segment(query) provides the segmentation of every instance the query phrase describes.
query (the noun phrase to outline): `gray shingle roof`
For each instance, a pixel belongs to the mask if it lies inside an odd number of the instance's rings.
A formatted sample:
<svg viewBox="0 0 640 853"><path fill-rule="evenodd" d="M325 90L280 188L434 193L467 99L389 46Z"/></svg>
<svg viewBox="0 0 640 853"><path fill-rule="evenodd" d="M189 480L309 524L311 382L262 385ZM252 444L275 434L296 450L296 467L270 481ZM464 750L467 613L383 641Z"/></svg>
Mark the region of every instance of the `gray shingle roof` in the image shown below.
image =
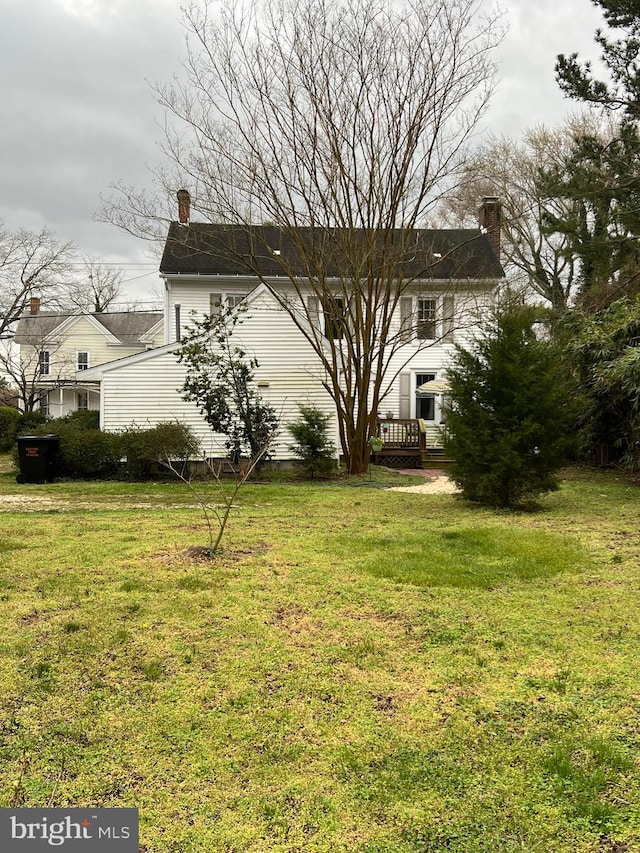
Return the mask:
<svg viewBox="0 0 640 853"><path fill-rule="evenodd" d="M124 312L110 313L104 312L91 315L124 344L135 344L154 326L163 318L163 314L159 312Z"/></svg>
<svg viewBox="0 0 640 853"><path fill-rule="evenodd" d="M325 277L349 276L348 263L340 260L348 257L339 247L347 232L337 229L330 231L308 228L300 228L296 236L305 249L303 254L292 235L274 226L256 226L249 231L241 226L194 223L187 225L174 222L170 226L160 267L161 274L211 274L230 275L258 273L267 277L283 275L290 271L300 276L321 274ZM377 245L376 252L382 258L384 241L391 235L394 246L403 244L403 271L405 277L448 279L498 279L505 275L487 235L476 229L406 230L398 229L392 232L367 232L360 230L352 231L352 238L362 242L363 252ZM305 268L311 258L310 269Z"/></svg>
<svg viewBox="0 0 640 853"><path fill-rule="evenodd" d="M159 312L146 312L133 311L129 312L96 312L89 314L124 345L135 345L140 343L140 339L163 318L163 314ZM14 340L16 344L27 344L42 341L55 332L58 327L69 319L73 314L61 312L40 312L35 315L25 315L21 317L18 323Z"/></svg>

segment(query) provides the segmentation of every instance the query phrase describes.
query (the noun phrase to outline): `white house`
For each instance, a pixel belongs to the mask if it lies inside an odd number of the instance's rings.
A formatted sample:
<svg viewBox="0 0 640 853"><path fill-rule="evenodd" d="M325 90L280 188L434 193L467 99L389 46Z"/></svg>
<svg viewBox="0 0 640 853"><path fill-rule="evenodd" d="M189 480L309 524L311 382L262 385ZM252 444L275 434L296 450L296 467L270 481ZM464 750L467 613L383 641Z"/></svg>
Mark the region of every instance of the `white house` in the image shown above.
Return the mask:
<svg viewBox="0 0 640 853"><path fill-rule="evenodd" d="M40 299L32 298L29 313L20 318L13 341L19 348L19 367L13 380L24 386L20 389L24 395L31 395L44 413L53 417L60 417L77 410L100 409L100 384L89 379L89 370L95 366L119 358L139 353L163 343L163 314L159 312L119 312L73 313L40 311Z"/></svg>
<svg viewBox="0 0 640 853"><path fill-rule="evenodd" d="M211 456L223 453L222 437L213 435L193 404L184 401L180 393L186 370L176 359L180 339L193 317L211 313L222 303L232 307L242 302L246 307L243 321L233 335L260 363L255 375L261 395L280 413L284 422L297 415L298 403L312 403L334 416L335 407L325 387L326 372L306 333L311 326L321 336L336 338L328 308L315 298L313 289L291 288L291 270L303 264L296 243L275 226L261 226L248 231L239 226L191 223L183 196L179 222L171 223L160 268L165 287L164 346L87 369L85 379L100 386L101 426L115 431L133 423L142 427L175 418L193 427ZM409 283L403 290L390 325L395 335L403 335L403 344L394 351L388 366L389 389L381 405L380 417L387 439L401 425L407 435L407 422L427 424L428 443L436 443L441 416L439 395L419 396L415 390L426 381L442 378L454 344L468 340L504 275L499 259L499 200L486 199L481 210L481 226L477 229L413 230L410 234L402 273ZM328 281L341 279L339 257L323 265ZM275 458L289 458L286 433L275 447ZM300 229L301 241L316 240L315 229ZM305 309L294 322L297 303ZM333 310L343 299L334 298Z"/></svg>

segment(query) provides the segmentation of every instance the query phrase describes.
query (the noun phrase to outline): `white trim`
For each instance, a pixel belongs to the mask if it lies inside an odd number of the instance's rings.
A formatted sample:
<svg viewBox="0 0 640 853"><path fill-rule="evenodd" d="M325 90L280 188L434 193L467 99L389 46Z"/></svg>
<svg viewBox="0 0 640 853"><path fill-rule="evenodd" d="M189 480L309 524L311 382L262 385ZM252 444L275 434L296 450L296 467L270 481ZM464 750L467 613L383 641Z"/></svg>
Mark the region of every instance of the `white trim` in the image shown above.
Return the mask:
<svg viewBox="0 0 640 853"><path fill-rule="evenodd" d="M145 332L139 339L140 343L145 344L151 344L155 336L164 329L164 319L160 319L157 323Z"/></svg>

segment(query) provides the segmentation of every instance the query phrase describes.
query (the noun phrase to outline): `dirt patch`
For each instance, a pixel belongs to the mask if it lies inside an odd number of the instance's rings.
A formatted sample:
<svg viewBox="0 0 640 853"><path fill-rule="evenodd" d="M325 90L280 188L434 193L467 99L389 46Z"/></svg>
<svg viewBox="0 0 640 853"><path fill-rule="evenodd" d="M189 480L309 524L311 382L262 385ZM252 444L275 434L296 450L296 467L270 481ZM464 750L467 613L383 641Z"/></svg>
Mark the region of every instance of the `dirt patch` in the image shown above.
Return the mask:
<svg viewBox="0 0 640 853"><path fill-rule="evenodd" d="M54 509L65 510L71 508L71 504L61 500L32 495L6 495L0 497L0 511L9 512L13 511L28 512L35 512Z"/></svg>
<svg viewBox="0 0 640 853"><path fill-rule="evenodd" d="M412 493L425 494L453 494L459 491L457 486L445 475L439 475L423 484L408 486L395 486L388 489L388 491Z"/></svg>
<svg viewBox="0 0 640 853"><path fill-rule="evenodd" d="M62 512L76 510L116 510L137 509L156 510L179 509L200 509L198 504L166 504L146 502L116 502L112 500L101 502L79 500L71 502L56 498L52 498L33 495L0 495L0 512L39 512L55 510Z"/></svg>

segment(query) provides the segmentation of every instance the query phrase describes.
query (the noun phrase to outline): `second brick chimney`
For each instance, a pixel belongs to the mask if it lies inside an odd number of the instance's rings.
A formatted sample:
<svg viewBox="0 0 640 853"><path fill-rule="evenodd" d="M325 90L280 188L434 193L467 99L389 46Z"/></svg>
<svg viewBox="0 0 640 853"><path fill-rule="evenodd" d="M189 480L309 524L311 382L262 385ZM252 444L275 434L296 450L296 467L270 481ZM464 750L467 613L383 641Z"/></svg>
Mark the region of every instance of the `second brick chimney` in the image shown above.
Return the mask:
<svg viewBox="0 0 640 853"><path fill-rule="evenodd" d="M176 193L178 204L178 221L182 224L188 224L190 220L190 195L188 191L183 188Z"/></svg>
<svg viewBox="0 0 640 853"><path fill-rule="evenodd" d="M501 247L501 204L499 198L494 196L488 196L483 199L479 212L479 225L488 235L497 257L500 261Z"/></svg>
<svg viewBox="0 0 640 853"><path fill-rule="evenodd" d="M39 297L30 297L30 315L34 315L38 314L40 309L41 301Z"/></svg>

